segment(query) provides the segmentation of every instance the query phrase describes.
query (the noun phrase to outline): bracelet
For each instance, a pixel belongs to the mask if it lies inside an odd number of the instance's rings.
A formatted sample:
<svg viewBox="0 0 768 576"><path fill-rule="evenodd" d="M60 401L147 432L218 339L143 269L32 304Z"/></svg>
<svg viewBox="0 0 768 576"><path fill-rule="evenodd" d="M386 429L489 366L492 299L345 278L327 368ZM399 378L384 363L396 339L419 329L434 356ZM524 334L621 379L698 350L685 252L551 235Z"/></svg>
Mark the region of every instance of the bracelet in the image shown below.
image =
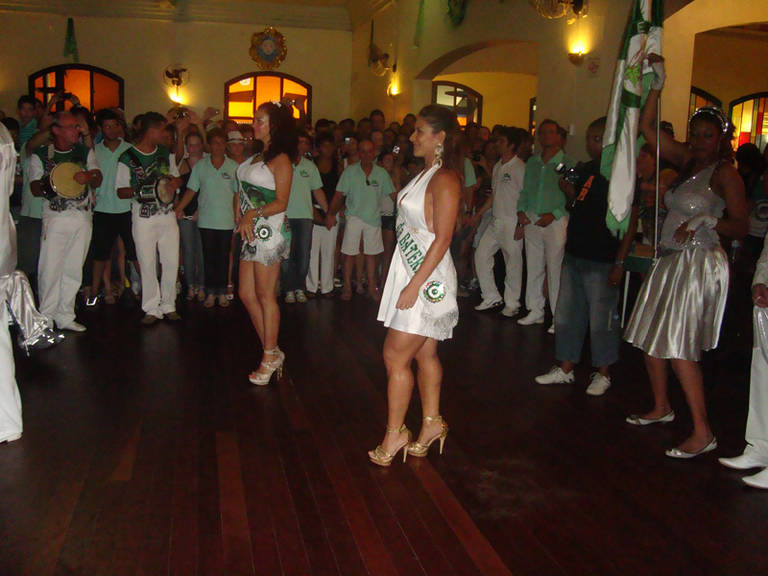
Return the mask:
<svg viewBox="0 0 768 576"><path fill-rule="evenodd" d="M257 218L259 218L263 217L263 208L264 207L260 206L256 209Z"/></svg>

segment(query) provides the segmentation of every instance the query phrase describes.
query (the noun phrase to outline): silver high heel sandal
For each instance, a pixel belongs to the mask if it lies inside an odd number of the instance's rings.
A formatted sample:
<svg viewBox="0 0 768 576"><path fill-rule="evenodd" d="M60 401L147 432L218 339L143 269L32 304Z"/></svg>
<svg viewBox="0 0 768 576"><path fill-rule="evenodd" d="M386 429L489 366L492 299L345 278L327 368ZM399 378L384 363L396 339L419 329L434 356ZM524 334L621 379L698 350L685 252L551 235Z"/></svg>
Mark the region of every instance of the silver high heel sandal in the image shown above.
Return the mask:
<svg viewBox="0 0 768 576"><path fill-rule="evenodd" d="M276 346L274 349L264 350L264 356L270 355L274 357L272 360L262 360L259 369L263 368L267 371L256 371L251 373L248 378L251 383L258 386L264 386L268 385L274 373L277 373L278 382L282 377L285 354Z"/></svg>

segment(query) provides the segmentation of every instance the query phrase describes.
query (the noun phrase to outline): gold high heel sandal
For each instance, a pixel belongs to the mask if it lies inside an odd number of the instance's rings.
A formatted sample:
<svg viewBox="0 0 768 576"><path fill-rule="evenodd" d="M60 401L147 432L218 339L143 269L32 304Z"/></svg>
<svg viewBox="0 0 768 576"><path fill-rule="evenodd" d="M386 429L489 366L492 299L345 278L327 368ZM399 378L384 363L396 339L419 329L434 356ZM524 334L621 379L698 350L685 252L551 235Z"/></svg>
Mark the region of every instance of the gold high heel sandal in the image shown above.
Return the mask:
<svg viewBox="0 0 768 576"><path fill-rule="evenodd" d="M418 441L410 443L407 450L412 456L419 457L425 457L427 454L431 445L437 440L439 440L439 454L442 455L444 443L449 430L447 423L440 415L433 417L424 417L423 421L427 423L438 422L441 424L441 430L439 434L425 443L418 442Z"/></svg>
<svg viewBox="0 0 768 576"><path fill-rule="evenodd" d="M264 355L273 355L275 358L271 360L262 360L260 367L268 370L261 372L258 370L250 374L248 379L253 384L259 386L264 386L268 385L272 376L276 371L278 381L282 378L283 368L285 358L285 354L277 347L264 351Z"/></svg>
<svg viewBox="0 0 768 576"><path fill-rule="evenodd" d="M407 438L405 443L398 447L391 453L387 452L380 444L373 451L369 451L368 455L371 462L380 466L385 467L389 467L397 454L402 448L403 452L403 462L405 462L408 454L408 447L413 436L410 431L404 424L398 429L387 427L386 432L392 432L407 433Z"/></svg>

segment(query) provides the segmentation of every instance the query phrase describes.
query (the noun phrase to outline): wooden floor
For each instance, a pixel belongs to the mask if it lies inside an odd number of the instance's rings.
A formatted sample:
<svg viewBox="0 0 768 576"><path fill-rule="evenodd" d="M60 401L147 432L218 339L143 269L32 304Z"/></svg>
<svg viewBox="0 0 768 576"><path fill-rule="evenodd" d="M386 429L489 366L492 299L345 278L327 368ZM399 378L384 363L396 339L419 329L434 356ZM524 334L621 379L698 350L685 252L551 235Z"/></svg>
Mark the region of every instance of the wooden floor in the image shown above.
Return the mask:
<svg viewBox="0 0 768 576"><path fill-rule="evenodd" d="M726 326L721 349L704 360L712 421L722 449L692 462L669 461L662 452L685 436L690 422L677 386L672 400L681 417L670 426L638 430L623 424L627 413L648 407L649 395L640 353L625 346L612 389L601 399L584 395L589 369L579 368L575 386L538 387L532 378L552 365L553 341L543 326L523 327L499 315L474 313L465 301L455 338L440 347L445 369L443 413L451 427L444 454L381 469L369 464L365 453L381 439L385 423L385 374L380 353L384 333L370 300L347 302L320 300L284 309L281 344L287 355L287 370L280 384L256 389L245 380L260 354L242 308L204 310L199 304L182 306L183 323L139 328L139 311L113 306L81 313L88 334L69 336L61 346L27 358L17 353L17 374L23 396L25 431L21 441L0 446L0 575L286 575L671 574L768 574L768 494L744 487L735 473L718 466L715 455L736 454L743 446L751 334ZM416 397L406 423L417 431L421 415Z"/></svg>

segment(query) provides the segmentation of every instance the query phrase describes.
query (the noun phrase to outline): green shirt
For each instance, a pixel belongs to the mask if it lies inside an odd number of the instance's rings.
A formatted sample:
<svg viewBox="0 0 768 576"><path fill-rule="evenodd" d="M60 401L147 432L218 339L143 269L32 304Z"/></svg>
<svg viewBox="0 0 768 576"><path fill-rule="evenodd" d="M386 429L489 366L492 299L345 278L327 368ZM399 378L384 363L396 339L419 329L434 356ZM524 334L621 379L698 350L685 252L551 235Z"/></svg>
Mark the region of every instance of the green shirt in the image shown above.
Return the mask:
<svg viewBox="0 0 768 576"><path fill-rule="evenodd" d="M217 230L231 230L234 226L234 214L233 199L238 190L237 183L237 163L230 158L226 158L220 168L216 169L211 161L210 155L198 161L193 167L186 187L198 193L198 227Z"/></svg>
<svg viewBox="0 0 768 576"><path fill-rule="evenodd" d="M474 186L477 182L477 179L474 167L470 159L465 157L464 160L464 187L467 188Z"/></svg>
<svg viewBox="0 0 768 576"><path fill-rule="evenodd" d="M144 182L154 185L155 180L161 176L178 176L178 171L175 165L171 165L169 158L169 150L163 146L158 145L150 154L143 153L134 146L129 147L120 156L117 169L116 184L117 189L128 187L136 188ZM173 205L163 206L156 202L145 204L152 215L159 213L170 213L173 209ZM135 191L133 202L140 204ZM143 173L140 183L139 172Z"/></svg>
<svg viewBox="0 0 768 576"><path fill-rule="evenodd" d="M523 186L518 203L518 210L538 215L552 213L557 220L566 215L566 197L559 187L560 176L554 169L562 163L569 167L574 164L573 160L565 154L563 150L559 150L546 164L542 160L541 155L537 154L531 157L526 164Z"/></svg>
<svg viewBox="0 0 768 576"><path fill-rule="evenodd" d="M117 214L130 212L131 206L131 200L118 198L117 193L116 180L119 160L121 156L131 145L122 139L113 152L103 142L97 143L94 149L97 162L102 173L102 184L94 192L96 203L94 211L102 213Z"/></svg>
<svg viewBox="0 0 768 576"><path fill-rule="evenodd" d="M298 163L293 165L293 174L289 200L286 211L287 218L294 219L311 219L313 215L312 204L312 191L322 188L322 180L315 164L309 159L302 157Z"/></svg>
<svg viewBox="0 0 768 576"><path fill-rule="evenodd" d="M346 200L345 217L357 217L373 227L381 227L381 220L379 202L381 198L394 192L394 186L389 175L384 168L374 164L372 170L367 178L359 162L347 167L342 174L337 185L336 189L344 195Z"/></svg>
<svg viewBox="0 0 768 576"><path fill-rule="evenodd" d="M70 150L64 151L57 150L52 144L38 147L29 158L27 167L29 181L33 182L47 178L54 167L61 163L67 162L79 165L82 170L99 169L93 151L83 144L78 142ZM59 196L43 199L42 214L53 212L57 213L72 210L86 212L90 212L91 206L91 195L87 194L79 199L66 199ZM49 160L49 151L54 152Z"/></svg>

